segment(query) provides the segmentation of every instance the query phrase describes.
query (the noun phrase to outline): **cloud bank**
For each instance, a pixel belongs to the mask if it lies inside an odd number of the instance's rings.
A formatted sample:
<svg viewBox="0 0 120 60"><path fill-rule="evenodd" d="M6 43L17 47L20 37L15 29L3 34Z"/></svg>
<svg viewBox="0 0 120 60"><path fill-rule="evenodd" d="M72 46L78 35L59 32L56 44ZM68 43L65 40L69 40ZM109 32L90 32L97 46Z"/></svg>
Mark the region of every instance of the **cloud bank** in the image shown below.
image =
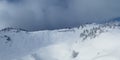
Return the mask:
<svg viewBox="0 0 120 60"><path fill-rule="evenodd" d="M112 18L119 17L120 15L120 1L118 0L0 0L0 21L6 23L5 25L11 26L14 27L22 28L31 31L41 30L50 29L56 29L60 28L73 27L81 25L79 24L95 22L98 23L108 20ZM2 23L1 25L3 25Z"/></svg>

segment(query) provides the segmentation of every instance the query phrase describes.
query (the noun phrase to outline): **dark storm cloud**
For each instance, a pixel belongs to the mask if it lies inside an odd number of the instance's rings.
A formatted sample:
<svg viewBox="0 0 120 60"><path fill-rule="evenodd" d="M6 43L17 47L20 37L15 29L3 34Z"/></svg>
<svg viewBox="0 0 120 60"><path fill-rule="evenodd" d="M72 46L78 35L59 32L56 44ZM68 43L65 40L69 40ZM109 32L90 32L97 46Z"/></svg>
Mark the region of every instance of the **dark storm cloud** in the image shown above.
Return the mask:
<svg viewBox="0 0 120 60"><path fill-rule="evenodd" d="M7 0L7 2L13 3L17 3L23 1L21 0Z"/></svg>
<svg viewBox="0 0 120 60"><path fill-rule="evenodd" d="M28 30L32 30L49 29L53 29L69 27L79 26L80 24L94 22L100 22L111 19L111 18L118 17L120 16L120 9L119 0L0 0L0 17L2 21L9 22L10 25L15 27L22 28Z"/></svg>

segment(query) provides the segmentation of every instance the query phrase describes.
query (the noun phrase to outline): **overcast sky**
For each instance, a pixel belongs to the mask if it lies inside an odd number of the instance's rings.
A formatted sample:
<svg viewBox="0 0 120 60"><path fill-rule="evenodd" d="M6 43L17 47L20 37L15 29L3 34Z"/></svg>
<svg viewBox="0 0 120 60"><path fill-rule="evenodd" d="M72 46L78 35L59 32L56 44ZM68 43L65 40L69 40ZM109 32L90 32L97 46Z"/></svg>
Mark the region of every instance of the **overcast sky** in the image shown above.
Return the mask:
<svg viewBox="0 0 120 60"><path fill-rule="evenodd" d="M11 24L8 26L12 26L25 29L28 30L37 30L46 29L53 29L69 27L79 26L81 24L95 22L102 22L106 20L108 20L112 18L120 17L120 0L0 0L0 23L2 26L4 22L5 23L5 25Z"/></svg>

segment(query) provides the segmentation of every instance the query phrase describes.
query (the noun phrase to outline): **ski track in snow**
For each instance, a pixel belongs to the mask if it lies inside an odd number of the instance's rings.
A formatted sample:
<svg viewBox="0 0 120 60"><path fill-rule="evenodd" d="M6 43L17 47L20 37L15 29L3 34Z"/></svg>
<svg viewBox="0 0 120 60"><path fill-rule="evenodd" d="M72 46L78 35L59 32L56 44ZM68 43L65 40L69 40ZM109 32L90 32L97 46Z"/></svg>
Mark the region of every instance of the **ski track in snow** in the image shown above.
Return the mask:
<svg viewBox="0 0 120 60"><path fill-rule="evenodd" d="M65 29L49 31L45 30L47 31L28 32L14 29L12 29L4 31L0 31L0 60L120 60L120 37L119 39L120 33L120 29L116 22L112 24L101 25L99 24L89 24L81 26L78 28L69 29Z"/></svg>

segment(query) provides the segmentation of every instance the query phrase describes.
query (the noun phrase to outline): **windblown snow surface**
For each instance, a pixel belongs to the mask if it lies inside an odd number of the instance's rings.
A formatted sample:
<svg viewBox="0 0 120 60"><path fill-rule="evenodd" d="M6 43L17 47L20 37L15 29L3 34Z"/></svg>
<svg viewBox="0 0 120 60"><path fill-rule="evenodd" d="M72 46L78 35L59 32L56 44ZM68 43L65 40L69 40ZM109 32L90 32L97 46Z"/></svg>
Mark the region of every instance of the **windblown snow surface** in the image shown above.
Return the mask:
<svg viewBox="0 0 120 60"><path fill-rule="evenodd" d="M82 25L78 28L67 29L53 30L52 31L48 30L44 31L28 32L24 30L21 29L9 28L2 29L0 32L0 60L120 60L120 23L114 22L115 23L97 24L88 24Z"/></svg>

